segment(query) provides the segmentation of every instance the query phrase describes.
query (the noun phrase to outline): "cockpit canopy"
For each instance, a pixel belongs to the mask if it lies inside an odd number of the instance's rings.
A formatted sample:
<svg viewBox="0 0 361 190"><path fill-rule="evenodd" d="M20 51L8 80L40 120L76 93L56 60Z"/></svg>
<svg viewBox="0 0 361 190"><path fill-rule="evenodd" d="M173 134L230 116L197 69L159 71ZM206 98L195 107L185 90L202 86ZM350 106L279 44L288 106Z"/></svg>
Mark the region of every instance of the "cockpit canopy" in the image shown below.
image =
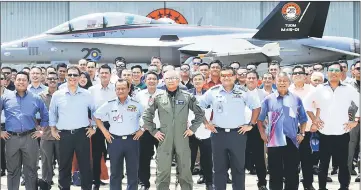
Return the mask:
<svg viewBox="0 0 361 190"><path fill-rule="evenodd" d="M128 13L114 12L109 12L105 13L98 13L90 14L78 17L66 22L51 29L46 32L52 34L65 33L75 31L87 30L103 28L119 26L128 25L152 24L170 24L169 22L160 20L156 20L143 16Z"/></svg>

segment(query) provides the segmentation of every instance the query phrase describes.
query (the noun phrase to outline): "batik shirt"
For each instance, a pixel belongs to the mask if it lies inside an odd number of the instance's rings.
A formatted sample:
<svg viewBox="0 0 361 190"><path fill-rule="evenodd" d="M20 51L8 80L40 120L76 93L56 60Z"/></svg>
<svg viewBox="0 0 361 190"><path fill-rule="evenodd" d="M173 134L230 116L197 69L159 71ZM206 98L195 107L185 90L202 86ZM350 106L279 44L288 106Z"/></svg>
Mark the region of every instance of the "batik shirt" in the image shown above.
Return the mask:
<svg viewBox="0 0 361 190"><path fill-rule="evenodd" d="M297 96L290 92L289 92L284 96L280 96L278 92L276 92L271 94L266 97L262 104L261 111L259 118L260 121L264 121L267 115L268 117L268 124L266 127L266 133L268 138L268 142L267 147L278 147L287 145L286 137L292 140L296 147L300 145L297 143L298 125L307 122L307 116L301 99Z"/></svg>

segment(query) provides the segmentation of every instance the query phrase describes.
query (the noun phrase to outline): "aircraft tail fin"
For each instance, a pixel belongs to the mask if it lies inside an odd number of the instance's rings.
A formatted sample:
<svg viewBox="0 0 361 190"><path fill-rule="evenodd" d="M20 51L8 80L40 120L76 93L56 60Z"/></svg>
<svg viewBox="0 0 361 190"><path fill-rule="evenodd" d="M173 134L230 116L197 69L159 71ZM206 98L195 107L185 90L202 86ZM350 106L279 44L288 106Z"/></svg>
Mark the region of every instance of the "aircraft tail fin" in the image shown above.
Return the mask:
<svg viewBox="0 0 361 190"><path fill-rule="evenodd" d="M280 2L259 26L257 27L258 31L253 37L254 39L268 40L298 39L310 37L315 37L322 38L328 13L330 2L324 1L325 2L315 1L296 1L294 2Z"/></svg>

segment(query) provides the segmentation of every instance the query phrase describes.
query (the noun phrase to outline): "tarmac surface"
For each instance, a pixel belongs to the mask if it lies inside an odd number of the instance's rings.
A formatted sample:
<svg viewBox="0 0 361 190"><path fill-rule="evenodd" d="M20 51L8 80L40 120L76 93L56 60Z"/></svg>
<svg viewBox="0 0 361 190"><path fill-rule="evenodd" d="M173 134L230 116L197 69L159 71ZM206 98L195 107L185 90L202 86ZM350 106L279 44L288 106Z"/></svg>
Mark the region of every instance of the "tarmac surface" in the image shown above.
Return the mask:
<svg viewBox="0 0 361 190"><path fill-rule="evenodd" d="M258 190L257 185L257 175L250 175L246 170L246 190ZM338 190L339 186L337 175L328 175L332 178L333 182L327 184L327 188L330 190ZM152 184L150 190L154 190L156 189L154 184L156 175L155 177L156 165L153 159L151 165L151 177L150 181ZM173 190L181 190L180 185L175 186L176 177L175 176L176 172L175 167L172 167L172 173L170 189ZM205 184L198 184L195 182L199 179L198 175L193 175L194 186L194 190L205 190ZM356 176L352 176L351 179L350 190L356 190L360 189L360 184L355 182ZM6 175L1 178L1 189L8 189L7 184ZM57 189L58 171L56 167L55 174L53 180L55 184L53 185L52 190ZM315 181L313 185L318 190L318 179L316 175L313 176ZM123 189L126 189L126 175L122 182L123 184ZM99 188L101 189L110 189L108 184ZM71 189L79 190L82 188L75 186L71 186ZM228 184L226 189L232 189L232 185ZM302 184L300 183L299 190L303 190ZM39 177L41 177L41 170L38 170ZM25 186L21 186L20 189L25 190ZM104 182L109 183L109 180L104 180ZM109 161L107 161L107 165L109 169ZM267 176L267 180L270 178ZM301 174L300 177L301 179Z"/></svg>

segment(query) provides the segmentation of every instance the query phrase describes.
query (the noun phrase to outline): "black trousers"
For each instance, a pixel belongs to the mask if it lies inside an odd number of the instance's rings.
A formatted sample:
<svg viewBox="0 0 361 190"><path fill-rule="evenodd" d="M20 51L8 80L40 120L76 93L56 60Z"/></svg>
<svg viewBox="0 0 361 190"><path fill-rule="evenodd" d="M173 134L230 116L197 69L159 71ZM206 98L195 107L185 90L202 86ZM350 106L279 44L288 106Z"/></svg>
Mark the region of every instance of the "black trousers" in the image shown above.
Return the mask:
<svg viewBox="0 0 361 190"><path fill-rule="evenodd" d="M100 130L101 129L97 129L96 133L92 136L92 150L93 168L93 180L95 181L95 185L99 187L101 180L100 181L101 167L101 159L106 150L105 143L105 138L103 134ZM104 126L106 126L106 124L109 128L109 124L108 122L104 122Z"/></svg>
<svg viewBox="0 0 361 190"><path fill-rule="evenodd" d="M267 182L266 177L267 173L264 156L264 142L261 137L257 126L253 126L252 130L248 132L247 146L246 149L246 168L251 169L255 166L258 179L258 187L267 185Z"/></svg>
<svg viewBox="0 0 361 190"><path fill-rule="evenodd" d="M122 190L122 179L124 163L124 158L126 163L127 181L127 190L138 190L138 180L139 158L139 140L133 140L134 135L129 135L125 138L112 134L114 138L113 141L109 145L110 169L111 170L110 183L110 190Z"/></svg>
<svg viewBox="0 0 361 190"><path fill-rule="evenodd" d="M239 190L245 190L245 152L247 139L247 135L238 134L237 129L228 132L221 128L217 128L218 133L212 133L211 138L212 149L213 165L213 182L215 190L225 190L227 183L227 174L229 162L231 167L232 181L232 188Z"/></svg>
<svg viewBox="0 0 361 190"><path fill-rule="evenodd" d="M307 132L306 131L305 136L299 147L300 155L301 166L303 177L303 184L304 188L307 188L311 186L313 182L313 162L314 157L312 155L312 150L310 144L310 142L311 132Z"/></svg>
<svg viewBox="0 0 361 190"><path fill-rule="evenodd" d="M141 185L146 187L150 187L150 177L151 175L150 170L150 166L152 157L155 153L154 149L154 145L157 149L158 145L158 140L153 137L149 132L150 131L145 131L141 137L140 140L139 145L139 167L138 176L140 184Z"/></svg>
<svg viewBox="0 0 361 190"><path fill-rule="evenodd" d="M285 177L285 186L284 190L294 190L298 189L299 183L299 175L298 168L300 160L299 155L299 150L290 139L286 137L287 141L287 145L280 147L268 147L268 161L270 176L269 186L271 190L283 190L283 177Z"/></svg>
<svg viewBox="0 0 361 190"><path fill-rule="evenodd" d="M72 160L75 151L78 162L81 178L81 186L82 190L91 190L92 186L92 174L90 158L90 139L86 135L85 127L80 129L73 133L69 131L60 131L60 140L59 147L60 151L59 160L59 188L62 190L70 190L71 180L71 176Z"/></svg>
<svg viewBox="0 0 361 190"><path fill-rule="evenodd" d="M191 151L191 171L193 171L195 165L196 157L197 157L198 147L200 150L200 158L201 174L203 175L206 182L206 185L212 185L212 170L213 166L212 159L212 153L211 140L210 138L201 140L196 138L194 134L193 136L189 137L189 143Z"/></svg>
<svg viewBox="0 0 361 190"><path fill-rule="evenodd" d="M1 170L4 171L6 170L6 165L5 150L5 140L1 139L1 148L0 146L1 150ZM5 124L1 124L1 131L4 131L5 129Z"/></svg>
<svg viewBox="0 0 361 190"><path fill-rule="evenodd" d="M319 182L319 189L326 189L327 177L329 166L331 155L337 164L339 168L338 178L341 188L345 188L349 186L351 177L349 171L347 163L348 157L348 150L349 142L350 138L349 133L346 133L342 135L326 135L320 134L320 148L319 146L320 154L320 168L319 166L320 171L318 176Z"/></svg>

